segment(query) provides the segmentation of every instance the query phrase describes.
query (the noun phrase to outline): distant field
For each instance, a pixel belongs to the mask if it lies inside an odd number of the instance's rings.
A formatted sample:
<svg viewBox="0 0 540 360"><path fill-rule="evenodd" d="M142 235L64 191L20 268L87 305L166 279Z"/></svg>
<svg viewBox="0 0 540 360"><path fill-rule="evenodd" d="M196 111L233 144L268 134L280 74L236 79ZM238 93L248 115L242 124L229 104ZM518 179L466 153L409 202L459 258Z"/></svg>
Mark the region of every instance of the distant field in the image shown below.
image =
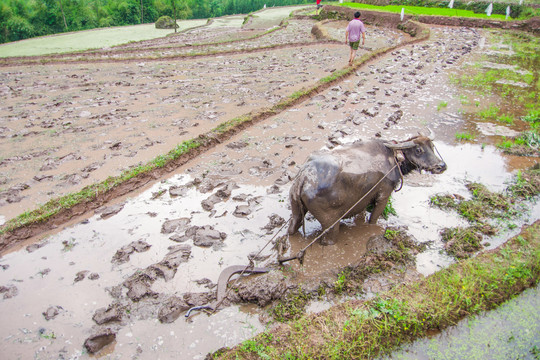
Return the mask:
<svg viewBox="0 0 540 360"><path fill-rule="evenodd" d="M88 50L89 49L109 47L135 41L145 40L162 37L174 32L174 30L166 29L156 29L154 24L139 25L109 28L105 28L62 34L34 38L0 45L0 57L25 56L32 56ZM206 24L207 19L192 20L178 21L179 31Z"/></svg>
<svg viewBox="0 0 540 360"><path fill-rule="evenodd" d="M480 14L472 12L474 11L446 8L422 7L415 6L397 5L379 6L364 4L347 2L339 5L343 6L368 10L383 11L397 13L401 13L403 7L405 10L405 15L431 15L455 17L460 17L479 18L486 19L505 20L505 15L494 14L489 17L484 13Z"/></svg>

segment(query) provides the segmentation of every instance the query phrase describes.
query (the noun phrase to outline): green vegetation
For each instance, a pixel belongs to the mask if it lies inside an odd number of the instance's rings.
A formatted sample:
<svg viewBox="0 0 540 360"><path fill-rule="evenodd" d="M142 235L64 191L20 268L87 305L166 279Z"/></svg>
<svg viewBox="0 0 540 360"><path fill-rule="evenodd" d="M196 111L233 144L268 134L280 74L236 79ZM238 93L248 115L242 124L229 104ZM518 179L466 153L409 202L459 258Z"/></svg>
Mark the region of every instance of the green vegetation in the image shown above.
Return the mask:
<svg viewBox="0 0 540 360"><path fill-rule="evenodd" d="M456 133L455 136L456 140L461 141L471 141L475 139L475 137L473 134L466 132L462 133Z"/></svg>
<svg viewBox="0 0 540 360"><path fill-rule="evenodd" d="M471 194L471 199L467 200L461 197L446 194L433 196L430 200L430 204L439 208L455 210L461 216L469 221L471 225L467 227L449 228L443 230L441 234L447 253L459 259L467 258L482 248L483 235L494 235L498 229L492 225L495 219L502 223L510 221L509 226L512 227L511 220L518 215L518 208L517 199L530 199L540 194L540 169L530 169L523 172L519 171L513 182L507 189L505 193L492 193L485 186L475 183L468 184L467 187Z"/></svg>
<svg viewBox="0 0 540 360"><path fill-rule="evenodd" d="M524 131L516 138L512 140L503 138L503 141L497 146L500 148L506 153L517 155L532 156L538 156L540 152L540 110L532 110L520 119L525 122L530 126L530 130Z"/></svg>
<svg viewBox="0 0 540 360"><path fill-rule="evenodd" d="M271 308L270 313L276 321L283 322L293 319L297 319L301 317L305 312L305 307L312 296L304 291L301 287L296 290L291 292L289 292L276 304Z"/></svg>
<svg viewBox="0 0 540 360"><path fill-rule="evenodd" d="M344 2L341 6L366 10L385 11L385 12L400 13L404 9L406 15L411 15L415 16L424 15L447 16L452 17L461 17L480 18L498 20L506 20L506 15L499 15L494 13L489 17L482 11L477 13L471 10L464 10L455 8L451 9L447 7L428 7L422 6L400 5L394 5L380 6L358 3ZM512 13L516 15L516 12Z"/></svg>
<svg viewBox="0 0 540 360"><path fill-rule="evenodd" d="M368 301L355 300L339 305L321 313L308 315L272 330L267 331L230 350L223 349L212 355L212 359L252 359L257 358L280 359L349 359L374 358L418 337L424 336L433 330L438 330L454 324L461 318L495 308L506 300L537 283L540 278L540 224L537 223L517 237L509 241L498 250L456 263L418 282L401 285Z"/></svg>
<svg viewBox="0 0 540 360"><path fill-rule="evenodd" d="M514 123L514 117L511 115L501 114L503 115L501 115L497 117L497 121L507 124L511 124L510 125Z"/></svg>
<svg viewBox="0 0 540 360"><path fill-rule="evenodd" d="M233 0L105 0L98 2L90 0L37 1L15 0L0 0L0 43L25 39L33 37L59 33L105 27L153 23L161 16L169 16L174 19L198 19L216 17L233 14L246 14L263 8L267 1L261 0L239 1ZM271 4L277 6L303 4L312 4L311 0L276 0Z"/></svg>
<svg viewBox="0 0 540 360"><path fill-rule="evenodd" d="M505 31L491 31L489 42L497 44L492 54L486 55L482 58L482 62L467 67L451 78L452 82L465 88L472 89L484 96L500 95L497 105L491 104L486 108L472 109L474 116L482 120L497 121L506 125L519 125L520 129L530 127L514 139L503 138L497 146L507 153L528 156L538 156L540 144L540 109L539 105L540 83L540 54L537 50L540 46L540 38L531 34ZM462 105L467 105L462 101Z"/></svg>
<svg viewBox="0 0 540 360"><path fill-rule="evenodd" d="M449 104L445 101L441 101L437 106L437 111L441 111L440 110L447 107L448 105Z"/></svg>
<svg viewBox="0 0 540 360"><path fill-rule="evenodd" d="M495 119L500 111L501 110L497 107L491 104L488 105L490 106L486 109L479 111L478 114L481 118L486 120L489 119Z"/></svg>

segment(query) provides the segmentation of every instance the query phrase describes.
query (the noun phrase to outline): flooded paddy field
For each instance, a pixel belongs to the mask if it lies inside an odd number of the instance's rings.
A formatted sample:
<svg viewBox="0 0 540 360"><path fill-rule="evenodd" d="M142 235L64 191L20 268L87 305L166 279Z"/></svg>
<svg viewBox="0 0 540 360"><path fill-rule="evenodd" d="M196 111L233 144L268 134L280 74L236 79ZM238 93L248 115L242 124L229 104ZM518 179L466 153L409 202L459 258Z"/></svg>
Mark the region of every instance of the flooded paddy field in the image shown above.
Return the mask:
<svg viewBox="0 0 540 360"><path fill-rule="evenodd" d="M540 353L540 314L538 310L540 304L539 287L525 290L522 295L507 302L497 309L481 315L463 320L457 325L429 338L417 341L398 352L384 359L460 359L466 352L470 358L485 359L537 359ZM498 331L492 331L495 327Z"/></svg>
<svg viewBox="0 0 540 360"><path fill-rule="evenodd" d="M486 49L487 34L477 29L432 27L429 41L402 47L358 69L354 75L284 112L257 123L137 193L130 194L47 235L31 240L3 254L0 260L1 312L4 325L0 329L1 352L11 358L89 358L83 343L94 334L115 334L115 340L98 354L109 359L183 358L204 359L208 352L236 344L273 325L266 307L293 282L318 282L335 277L340 268L358 261L388 226L404 226L416 242L428 244L427 249L416 256L416 265L396 274L372 276L363 287L367 296L434 272L454 261L443 250L440 229L465 223L457 215L429 206L430 197L440 192L469 196L465 184L478 181L494 191L502 191L517 171L534 165L538 158L503 154L495 145L504 136L522 126L491 122L503 134L478 131L477 141L457 142L455 133L480 128L479 122L461 112L460 91L448 76ZM3 188L12 188L18 183L31 183L18 193L20 202L4 201L0 211L5 220L47 199L117 173L120 169L151 158L225 120L268 105L346 65L348 48L342 45L312 43L298 48L166 63L86 64L82 65L3 68L0 75L15 83L1 91L10 105L2 105L3 117L9 124L2 132L2 146ZM307 251L303 267L292 261L287 268L288 276L273 289L255 288L252 293L231 294L231 304L211 315L196 311L188 320L183 316L188 308L214 302L219 273L231 265L247 265L252 258L256 265L278 269L274 237L290 216L288 193L293 178L312 150L330 149L361 139L403 140L431 129L436 146L449 168L444 174L413 173L405 178L403 189L391 196L396 214L369 226L360 218L343 222L337 245L325 247L317 243ZM526 203L521 216L496 237L489 238L486 249L502 243L522 225L534 222L540 216L539 204ZM286 240L290 256L313 240L322 230L316 220L308 216L305 236L297 233ZM368 28L368 43L381 44L399 40L399 34L377 28ZM329 25L336 38L344 38L345 23ZM279 270L249 278L257 281L282 276ZM320 309L340 299L328 299L325 304L312 303L311 309ZM469 94L480 102L486 101L483 95ZM43 164L55 164L52 169L40 170ZM261 306L247 305L249 296ZM79 87L60 85L75 80ZM80 181L59 187L70 178ZM94 163L95 170L81 171Z"/></svg>
<svg viewBox="0 0 540 360"><path fill-rule="evenodd" d="M345 45L330 44L320 45L313 42L289 49L263 50L257 53L219 56L170 62L87 63L70 65L18 66L4 68L0 74L2 80L0 116L3 120L0 128L1 176L0 215L7 220L50 199L76 190L118 174L132 166L144 163L170 150L177 144L197 136L232 118L263 108L269 108L290 94L309 86L339 68L348 51ZM391 39L398 41L398 32L382 33L372 39L373 47L383 47ZM291 21L297 35L311 39L310 33L313 22L307 21L301 29ZM204 39L205 33L221 32L217 29L200 32ZM192 36L191 41L197 41L197 36Z"/></svg>

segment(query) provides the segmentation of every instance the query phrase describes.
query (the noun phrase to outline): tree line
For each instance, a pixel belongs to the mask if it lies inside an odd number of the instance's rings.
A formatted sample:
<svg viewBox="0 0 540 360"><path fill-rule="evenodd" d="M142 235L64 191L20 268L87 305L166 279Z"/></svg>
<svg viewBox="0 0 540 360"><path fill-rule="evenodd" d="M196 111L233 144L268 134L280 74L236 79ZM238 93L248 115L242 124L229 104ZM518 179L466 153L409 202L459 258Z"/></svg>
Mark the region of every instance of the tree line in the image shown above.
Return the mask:
<svg viewBox="0 0 540 360"><path fill-rule="evenodd" d="M191 19L215 17L234 14L244 14L261 9L264 5L268 7L312 3L316 0L0 0L0 43L25 39L33 37L71 31L83 30L104 27L140 24L145 23L153 23L161 16L167 15L177 19Z"/></svg>

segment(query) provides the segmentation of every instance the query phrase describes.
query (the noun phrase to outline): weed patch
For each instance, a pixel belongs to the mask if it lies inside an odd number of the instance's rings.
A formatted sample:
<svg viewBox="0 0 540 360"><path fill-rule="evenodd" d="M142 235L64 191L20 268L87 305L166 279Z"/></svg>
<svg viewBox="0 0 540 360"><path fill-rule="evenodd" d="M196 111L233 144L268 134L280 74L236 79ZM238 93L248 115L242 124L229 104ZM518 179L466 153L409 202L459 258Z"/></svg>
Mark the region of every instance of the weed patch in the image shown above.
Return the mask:
<svg viewBox="0 0 540 360"><path fill-rule="evenodd" d="M284 322L300 318L305 312L305 307L312 296L304 291L302 288L298 288L297 290L287 293L286 296L271 308L270 313L274 319L280 322Z"/></svg>
<svg viewBox="0 0 540 360"><path fill-rule="evenodd" d="M515 196L525 199L530 199L540 194L540 169L534 168L523 171L519 171L516 176L515 181L508 188L509 192Z"/></svg>
<svg viewBox="0 0 540 360"><path fill-rule="evenodd" d="M456 140L461 141L471 141L475 139L475 137L473 134L466 132L464 133L456 133L455 136Z"/></svg>
<svg viewBox="0 0 540 360"><path fill-rule="evenodd" d="M461 216L471 222L471 227L446 228L441 231L441 236L448 254L458 259L463 259L482 249L483 235L491 236L497 233L497 228L488 223L495 219L507 220L515 217L519 213L516 209L516 198L531 199L540 193L540 169L530 169L518 173L512 183L507 188L504 194L491 192L483 184L471 183L466 185L471 195L471 199L466 200L458 195L443 194L431 197L430 205L443 209L456 211Z"/></svg>

